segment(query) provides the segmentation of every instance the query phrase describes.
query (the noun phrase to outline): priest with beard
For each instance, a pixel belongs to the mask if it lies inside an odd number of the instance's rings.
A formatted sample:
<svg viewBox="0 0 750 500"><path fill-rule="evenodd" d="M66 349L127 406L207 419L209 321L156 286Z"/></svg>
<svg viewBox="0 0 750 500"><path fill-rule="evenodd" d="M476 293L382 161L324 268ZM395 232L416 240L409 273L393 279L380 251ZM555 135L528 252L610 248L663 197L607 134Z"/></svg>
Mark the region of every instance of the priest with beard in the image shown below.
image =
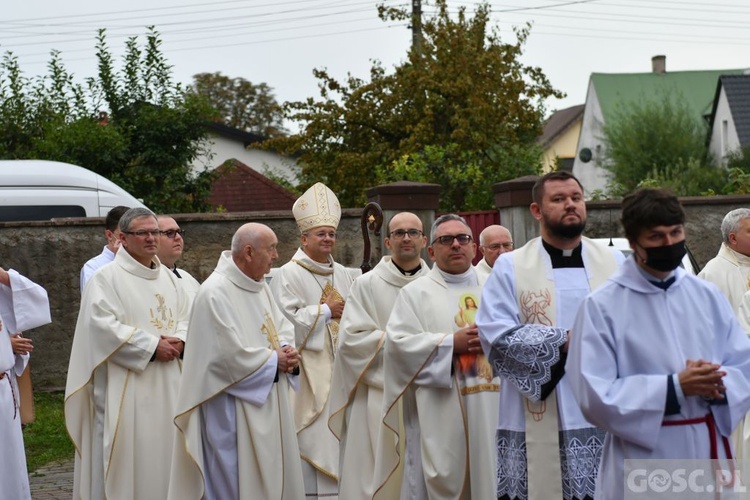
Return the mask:
<svg viewBox="0 0 750 500"><path fill-rule="evenodd" d="M581 184L571 173L556 170L540 178L532 189L531 214L539 221L541 237L533 239L520 249L501 255L484 287L476 320L482 345L495 374L504 378L496 436L497 452L497 499L581 499L593 497L604 435L584 418L572 393L564 372L571 327L579 305L590 292L605 282L625 258L619 251L596 243L582 236L586 221L586 208Z"/></svg>

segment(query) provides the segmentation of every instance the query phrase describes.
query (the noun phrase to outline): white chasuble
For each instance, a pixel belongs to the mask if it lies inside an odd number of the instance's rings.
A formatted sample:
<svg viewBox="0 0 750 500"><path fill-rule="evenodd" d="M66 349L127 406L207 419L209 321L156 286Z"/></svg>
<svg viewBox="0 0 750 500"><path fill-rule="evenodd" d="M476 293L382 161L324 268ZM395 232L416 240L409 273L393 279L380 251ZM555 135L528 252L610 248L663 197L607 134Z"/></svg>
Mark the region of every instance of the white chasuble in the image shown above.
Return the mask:
<svg viewBox="0 0 750 500"><path fill-rule="evenodd" d="M625 496L624 469L626 459L709 459L712 438L717 445L717 455L720 460L726 457L722 436L728 436L750 408L750 342L732 314L730 305L713 286L685 273L680 267L675 270L675 282L665 291L648 282L633 259L629 258L611 280L585 299L575 320L565 375L587 418L608 432L604 446L596 492L596 499L620 499ZM722 381L726 388L726 400L708 401L699 396L678 395L679 413L665 416L669 378L685 369L687 359L704 360L721 365L720 370L727 372ZM715 419L715 435L704 421L689 425L663 425L664 421L702 419L709 414Z"/></svg>
<svg viewBox="0 0 750 500"><path fill-rule="evenodd" d="M385 328L398 294L402 287L427 273L430 269L423 260L420 271L412 276L402 274L393 263L390 256L385 256L372 271L356 279L349 292L345 309L340 325L339 348L334 364L333 379L331 387L331 415L328 425L340 441L340 465L339 495L341 499L354 498L372 498L375 486L374 481L376 450L382 425L383 387L383 346L385 339ZM388 498L397 498L401 482L401 472L400 468L390 476L389 486L382 489Z"/></svg>
<svg viewBox="0 0 750 500"><path fill-rule="evenodd" d="M74 483L74 498L145 499L163 500L167 494L174 433L173 419L181 369L180 360L166 362L152 361L160 336L171 336L184 340L187 328L188 301L175 276L153 258L151 269L139 263L123 248L117 254L113 263L104 267L92 276L84 290L71 353L65 396L66 426L76 448Z"/></svg>
<svg viewBox="0 0 750 500"><path fill-rule="evenodd" d="M697 276L715 284L729 301L746 333L750 336L750 296L744 298L750 288L750 258L731 249L723 242L716 257L710 260ZM744 418L734 430L731 436L737 458L743 460L750 460L750 422L746 423Z"/></svg>
<svg viewBox="0 0 750 500"><path fill-rule="evenodd" d="M26 331L51 322L48 297L45 289L12 270L8 270L11 287L0 283L0 378L0 466L0 497L15 500L30 500L29 484L22 431L19 395L16 378L22 374L28 362L29 355L17 355L13 353L10 335Z"/></svg>
<svg viewBox="0 0 750 500"><path fill-rule="evenodd" d="M179 431L174 445L183 459L173 461L169 498L174 500L197 499L246 499L291 500L304 498L301 464L289 398L289 374L278 374L278 382L273 382L277 372L277 351L281 345L294 345L293 327L278 308L265 281L257 282L242 273L233 261L229 251L224 251L215 270L201 287L195 299L188 334L175 422Z"/></svg>
<svg viewBox="0 0 750 500"><path fill-rule="evenodd" d="M492 267L490 267L485 258L482 258L474 267L477 273L478 278L481 284L485 283L492 270Z"/></svg>
<svg viewBox="0 0 750 500"><path fill-rule="evenodd" d="M750 258L731 249L723 242L716 257L710 260L697 276L715 284L729 301L733 310L737 313L744 294L750 289Z"/></svg>
<svg viewBox="0 0 750 500"><path fill-rule="evenodd" d="M271 288L279 308L294 326L296 346L300 353L299 390L291 394L291 398L301 457L320 473L338 480L339 452L339 443L328 427L329 411L329 397L334 358L339 328L338 321L327 321L322 299L333 288L346 300L353 280L346 269L332 260L326 264L317 263L308 257L302 250L298 249L291 261L280 268L271 282Z"/></svg>
<svg viewBox="0 0 750 500"><path fill-rule="evenodd" d="M495 451L493 440L498 399L499 381L494 378L484 356L471 354L453 356L453 332L474 322L481 292L472 268L474 286L466 287L447 284L436 265L427 275L404 287L399 295L386 328L386 341L384 349L384 439L389 432L399 442L405 441L405 456L401 456L399 446L393 444L378 450L377 478L386 478L404 461L402 498L459 499L494 498ZM400 400L404 406L404 435L400 435L397 409Z"/></svg>
<svg viewBox="0 0 750 500"><path fill-rule="evenodd" d="M606 281L624 258L618 250L601 246L584 238L581 253L584 267L554 269L540 238L536 238L514 252L501 255L483 289L482 302L477 318L482 344L495 371L505 381L501 392L497 428L497 497L512 499L544 499L549 498L580 499L593 496L598 464L604 433L587 422L579 410L563 372L564 362L561 352L579 304L592 289ZM544 393L550 391L548 384L554 384L554 388L546 398Z"/></svg>

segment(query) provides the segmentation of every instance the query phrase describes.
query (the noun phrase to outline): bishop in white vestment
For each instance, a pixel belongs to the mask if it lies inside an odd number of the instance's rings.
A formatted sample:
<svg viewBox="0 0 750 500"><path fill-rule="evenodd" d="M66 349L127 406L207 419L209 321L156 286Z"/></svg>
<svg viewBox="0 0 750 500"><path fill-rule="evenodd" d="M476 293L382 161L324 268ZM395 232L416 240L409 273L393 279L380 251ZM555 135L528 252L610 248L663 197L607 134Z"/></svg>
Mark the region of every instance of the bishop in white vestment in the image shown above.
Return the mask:
<svg viewBox="0 0 750 500"><path fill-rule="evenodd" d="M606 281L624 259L619 251L599 245L581 236L586 218L583 190L575 177L563 170L541 177L536 186L532 213L540 222L542 237L533 239L520 249L501 255L484 287L477 322L480 337L495 374L503 378L497 424L497 498L513 500L562 498L566 500L589 498L593 496L604 432L596 428L583 417L570 390L564 370L568 333L580 302L592 290Z"/></svg>
<svg viewBox="0 0 750 500"><path fill-rule="evenodd" d="M10 335L44 325L51 321L48 297L45 289L12 270L7 271L0 269L0 448L0 497L15 500L26 500L31 499L21 424L19 397L16 378L22 374L29 360L29 354L14 354L11 344Z"/></svg>
<svg viewBox="0 0 750 500"><path fill-rule="evenodd" d="M290 261L279 269L270 285L277 303L284 314L294 326L296 345L300 354L300 390L292 394L292 405L297 432L307 497L316 498L319 493L329 500L336 496L339 464L339 443L328 426L329 412L329 397L334 358L337 349L340 317L353 279L345 268L334 261L331 255L336 241L336 231L342 211L334 193L323 184L317 183L294 203L293 212L301 233L301 246Z"/></svg>
<svg viewBox="0 0 750 500"><path fill-rule="evenodd" d="M431 232L432 243L428 250L436 264L427 275L407 285L401 290L386 328L386 341L384 349L384 430L396 438L379 452L375 478L385 482L403 461L403 476L400 499L480 499L495 498L495 451L492 440L496 418L499 384L481 350L474 321L482 286L471 264L475 251L470 229L463 219L451 213L436 219ZM403 432L398 421L398 402L403 404ZM382 495L384 482L376 489L376 498L395 498Z"/></svg>
<svg viewBox="0 0 750 500"><path fill-rule="evenodd" d="M685 254L684 215L676 197L661 190L643 189L623 199L623 224L634 253L613 277L584 300L574 322L566 371L570 385L587 419L608 431L603 450L596 499L622 499L625 495L625 459L723 459L731 457L731 446L727 437L750 408L750 341L740 327L727 301L714 286L687 274L678 264Z"/></svg>
<svg viewBox="0 0 750 500"><path fill-rule="evenodd" d="M402 212L394 216L388 224L389 231L384 243L392 255L383 257L372 271L356 279L349 292L347 303L340 325L339 350L335 359L331 395L331 414L329 426L341 443L339 494L341 498L372 498L375 486L374 481L376 455L382 424L383 390L384 385L383 354L386 326L400 289L428 272L428 266L419 256L426 243L420 219L412 213ZM389 485L381 489L381 498L398 498L401 481L400 468L389 476ZM389 434L393 444L393 435Z"/></svg>
<svg viewBox="0 0 750 500"><path fill-rule="evenodd" d="M122 245L113 262L93 275L84 290L71 353L65 396L66 426L75 447L74 498L99 498L145 500L163 500L167 495L174 434L173 420L181 369L179 357L184 344L188 318L188 301L176 277L161 265L157 257L159 230L155 217L148 209L134 208L125 213L120 221Z"/></svg>
<svg viewBox="0 0 750 500"><path fill-rule="evenodd" d="M250 223L240 228L233 239L232 250L223 252L215 270L202 286L195 300L189 328L175 423L180 430L174 447L188 452L175 455L186 459L173 461L169 497L175 500L198 499L214 500L237 499L291 500L304 498L302 473L296 434L289 400L292 372L297 365L293 327L276 306L264 277L276 256L277 240L272 230L264 225Z"/></svg>

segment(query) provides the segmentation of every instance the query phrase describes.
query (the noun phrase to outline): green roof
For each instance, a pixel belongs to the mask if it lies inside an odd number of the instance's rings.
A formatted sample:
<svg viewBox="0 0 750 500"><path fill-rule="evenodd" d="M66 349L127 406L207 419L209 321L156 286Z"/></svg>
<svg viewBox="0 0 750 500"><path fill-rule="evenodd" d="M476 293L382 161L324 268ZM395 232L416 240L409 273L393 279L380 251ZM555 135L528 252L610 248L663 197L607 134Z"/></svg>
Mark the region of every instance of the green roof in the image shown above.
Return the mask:
<svg viewBox="0 0 750 500"><path fill-rule="evenodd" d="M664 92L683 96L690 110L701 123L705 123L703 116L711 112L719 77L721 75L742 74L745 69L727 69L725 70L715 70L668 72L660 74L652 73L614 74L592 73L591 77L605 122L611 119L616 112L618 104L623 105L629 102L635 102L657 98Z"/></svg>

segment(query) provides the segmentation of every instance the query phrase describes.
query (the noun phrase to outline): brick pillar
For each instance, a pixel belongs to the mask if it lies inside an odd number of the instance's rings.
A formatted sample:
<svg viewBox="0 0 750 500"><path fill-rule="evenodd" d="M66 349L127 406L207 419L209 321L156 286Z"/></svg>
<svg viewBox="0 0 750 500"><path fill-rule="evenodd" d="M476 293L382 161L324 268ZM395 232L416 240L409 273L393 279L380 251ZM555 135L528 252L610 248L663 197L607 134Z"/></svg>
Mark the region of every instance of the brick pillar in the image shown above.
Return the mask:
<svg viewBox="0 0 750 500"><path fill-rule="evenodd" d="M493 185L494 201L498 209L500 220L500 224L508 228L512 235L515 248L519 248L531 239L539 236L539 224L530 213L529 207L532 202L532 187L540 177L531 175L498 183Z"/></svg>
<svg viewBox="0 0 750 500"><path fill-rule="evenodd" d="M380 241L374 242L371 261L374 266L385 252L384 240L388 233L387 225L391 218L398 213L405 211L411 212L418 216L423 223L425 234L429 240L429 232L439 205L439 194L441 189L441 185L407 181L398 181L393 183L377 186L367 190L368 201L378 203L383 210L384 218ZM431 264L425 249L422 253L425 260Z"/></svg>

